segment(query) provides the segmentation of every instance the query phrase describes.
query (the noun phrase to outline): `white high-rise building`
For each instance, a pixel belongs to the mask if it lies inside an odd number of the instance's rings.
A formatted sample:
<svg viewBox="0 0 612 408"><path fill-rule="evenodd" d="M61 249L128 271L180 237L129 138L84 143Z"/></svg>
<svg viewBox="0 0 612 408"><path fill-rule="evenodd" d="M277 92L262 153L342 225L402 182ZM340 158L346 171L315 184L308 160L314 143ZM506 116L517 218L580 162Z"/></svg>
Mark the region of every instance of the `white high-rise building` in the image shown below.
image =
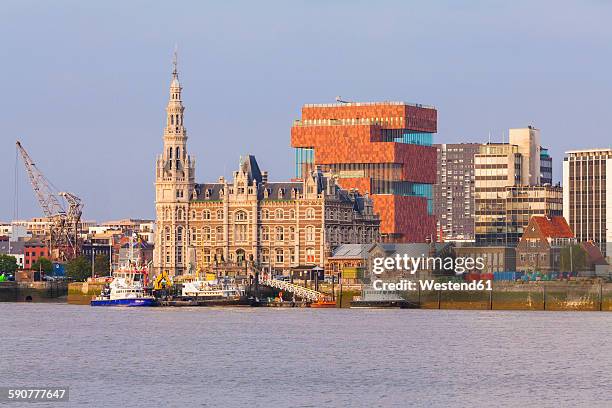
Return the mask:
<svg viewBox="0 0 612 408"><path fill-rule="evenodd" d="M596 243L609 260L612 256L612 148L567 151L563 164L563 214L574 233L578 241L592 241Z"/></svg>

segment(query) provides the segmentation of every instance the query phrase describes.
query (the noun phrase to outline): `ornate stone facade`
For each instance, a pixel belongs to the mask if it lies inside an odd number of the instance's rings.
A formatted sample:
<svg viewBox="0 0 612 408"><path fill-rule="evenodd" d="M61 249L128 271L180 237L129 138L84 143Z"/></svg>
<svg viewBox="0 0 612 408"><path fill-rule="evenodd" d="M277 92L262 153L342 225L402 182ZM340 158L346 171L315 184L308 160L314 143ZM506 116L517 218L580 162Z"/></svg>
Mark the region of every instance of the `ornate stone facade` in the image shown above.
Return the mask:
<svg viewBox="0 0 612 408"><path fill-rule="evenodd" d="M183 107L181 99L181 88L175 66L167 111L168 118L164 134L164 153L157 158L156 175L156 209L157 223L154 262L155 273L162 271L175 275L210 269L213 264L227 263L242 266L247 261L278 273L286 272L293 268L324 266L326 257L335 246L345 243L362 243L379 242L380 218L374 213L372 199L355 191L342 190L336 183L336 179L325 175L319 170L309 171L301 181L283 182L269 182L267 172L261 172L253 155L241 158L240 167L234 173L232 182L221 178L215 183L196 184L194 180L195 162L187 153L187 137L183 122Z"/></svg>

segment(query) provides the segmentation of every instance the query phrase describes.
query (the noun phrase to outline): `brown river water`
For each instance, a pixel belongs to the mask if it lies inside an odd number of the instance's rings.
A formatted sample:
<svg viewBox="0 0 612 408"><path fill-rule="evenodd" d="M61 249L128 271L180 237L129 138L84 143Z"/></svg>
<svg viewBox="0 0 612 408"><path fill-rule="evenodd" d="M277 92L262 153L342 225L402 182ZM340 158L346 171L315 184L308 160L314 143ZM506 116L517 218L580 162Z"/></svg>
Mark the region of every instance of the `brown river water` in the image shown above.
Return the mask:
<svg viewBox="0 0 612 408"><path fill-rule="evenodd" d="M264 308L99 308L62 304L0 303L0 385L13 387L70 386L69 402L22 404L31 407L188 407L342 407L400 407L413 406L434 407L475 406L518 407L612 407L612 312L584 312L304 309Z"/></svg>

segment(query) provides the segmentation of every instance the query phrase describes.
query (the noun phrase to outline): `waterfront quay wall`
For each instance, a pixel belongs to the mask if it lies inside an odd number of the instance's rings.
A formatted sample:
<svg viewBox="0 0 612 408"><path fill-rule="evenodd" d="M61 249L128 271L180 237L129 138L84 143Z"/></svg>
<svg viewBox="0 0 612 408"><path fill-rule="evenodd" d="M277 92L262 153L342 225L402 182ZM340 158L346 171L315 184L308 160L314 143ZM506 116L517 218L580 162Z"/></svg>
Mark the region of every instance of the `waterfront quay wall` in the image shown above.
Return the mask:
<svg viewBox="0 0 612 408"><path fill-rule="evenodd" d="M105 283L89 282L73 282L68 285L68 291L67 302L70 304L81 304L79 305L89 304L92 298L99 295L104 287Z"/></svg>
<svg viewBox="0 0 612 408"><path fill-rule="evenodd" d="M417 304L423 309L461 309L484 310L537 310L560 311L612 311L612 284L608 283L554 282L534 282L526 283L504 282L493 282L492 291L425 291L405 292L404 297L408 300Z"/></svg>
<svg viewBox="0 0 612 408"><path fill-rule="evenodd" d="M66 282L0 282L0 302L65 302L68 290L68 286Z"/></svg>

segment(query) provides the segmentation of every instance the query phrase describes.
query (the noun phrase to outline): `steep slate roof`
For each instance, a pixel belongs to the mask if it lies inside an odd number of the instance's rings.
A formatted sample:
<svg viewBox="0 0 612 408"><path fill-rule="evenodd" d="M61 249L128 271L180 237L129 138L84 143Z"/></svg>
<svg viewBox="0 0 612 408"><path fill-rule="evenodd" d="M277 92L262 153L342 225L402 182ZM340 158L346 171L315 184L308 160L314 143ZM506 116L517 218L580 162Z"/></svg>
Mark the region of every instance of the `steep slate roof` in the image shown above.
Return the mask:
<svg viewBox="0 0 612 408"><path fill-rule="evenodd" d="M196 184L197 200L221 200L220 190L223 188L223 184L219 183L206 183L202 184ZM210 190L210 196L206 199L206 190Z"/></svg>
<svg viewBox="0 0 612 408"><path fill-rule="evenodd" d="M249 184L254 180L256 180L258 184L262 182L262 174L260 170L257 162L254 155L247 155L241 159L240 168L241 171L248 174Z"/></svg>
<svg viewBox="0 0 612 408"><path fill-rule="evenodd" d="M257 182L259 199L264 200L289 200L293 199L292 191L296 190L299 195L303 194L304 185L303 182L263 182L263 177L257 162L255 156L251 155L241 156L240 167L240 171L247 174L248 182L250 186L254 180ZM204 183L195 185L197 200L222 200L223 198L219 192L223 189L224 183ZM336 184L335 188L341 202L352 202L354 210L361 212L364 210L365 197L356 194L353 198L349 191L341 189ZM325 178L319 171L316 175L317 189L318 193L325 190ZM227 180L228 187L233 185L235 181ZM207 190L209 194L207 198L206 194Z"/></svg>
<svg viewBox="0 0 612 408"><path fill-rule="evenodd" d="M269 182L264 185L264 189L268 189L268 197L265 199L271 200L292 199L292 190L295 189L297 190L298 194L301 194L303 189L303 184L300 182Z"/></svg>
<svg viewBox="0 0 612 408"><path fill-rule="evenodd" d="M574 235L571 229L567 223L564 217L560 216L554 216L549 218L545 216L532 216L532 219L538 226L543 235L548 238L574 238Z"/></svg>
<svg viewBox="0 0 612 408"><path fill-rule="evenodd" d="M346 258L350 258L367 259L369 251L375 244L342 244L335 249L332 253L331 259L338 258L342 259Z"/></svg>

